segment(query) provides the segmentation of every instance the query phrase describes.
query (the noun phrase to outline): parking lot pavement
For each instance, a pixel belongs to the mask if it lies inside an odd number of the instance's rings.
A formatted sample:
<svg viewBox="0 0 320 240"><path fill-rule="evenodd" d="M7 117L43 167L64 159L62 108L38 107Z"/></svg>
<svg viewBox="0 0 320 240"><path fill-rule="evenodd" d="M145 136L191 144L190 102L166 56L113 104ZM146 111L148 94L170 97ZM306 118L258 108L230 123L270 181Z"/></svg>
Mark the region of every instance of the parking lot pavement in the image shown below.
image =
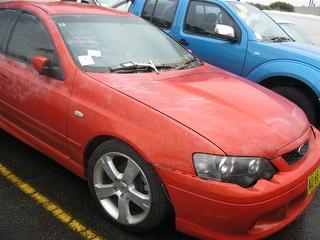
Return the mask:
<svg viewBox="0 0 320 240"><path fill-rule="evenodd" d="M0 130L0 163L12 171L15 175L34 188L40 193L59 206L84 226L103 238L111 240L146 239L171 239L193 239L175 231L173 218L168 220L155 229L147 233L133 235L123 232L106 221L98 211L91 199L86 183L47 157L29 147L12 137ZM4 240L56 239L63 240L83 239L80 235L58 219L16 186L10 182L4 176L0 175L0 239ZM312 204L301 217L285 229L269 238L271 239L320 239L319 217L320 213L320 193L319 191Z"/></svg>

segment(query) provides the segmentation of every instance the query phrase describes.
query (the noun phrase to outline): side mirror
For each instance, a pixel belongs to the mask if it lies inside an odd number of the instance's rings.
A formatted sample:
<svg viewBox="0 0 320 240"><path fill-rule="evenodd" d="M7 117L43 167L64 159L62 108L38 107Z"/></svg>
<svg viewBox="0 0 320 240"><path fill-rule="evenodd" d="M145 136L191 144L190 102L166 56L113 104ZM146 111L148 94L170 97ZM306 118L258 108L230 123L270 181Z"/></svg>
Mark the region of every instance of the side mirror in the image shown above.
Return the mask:
<svg viewBox="0 0 320 240"><path fill-rule="evenodd" d="M219 37L226 40L233 42L237 42L237 38L236 37L234 28L227 25L219 24L217 24L215 28L215 34Z"/></svg>
<svg viewBox="0 0 320 240"><path fill-rule="evenodd" d="M49 61L48 57L47 57L43 55L34 55L32 58L32 64L35 70L36 70L42 75L48 75L49 73L49 69L48 64L49 66Z"/></svg>

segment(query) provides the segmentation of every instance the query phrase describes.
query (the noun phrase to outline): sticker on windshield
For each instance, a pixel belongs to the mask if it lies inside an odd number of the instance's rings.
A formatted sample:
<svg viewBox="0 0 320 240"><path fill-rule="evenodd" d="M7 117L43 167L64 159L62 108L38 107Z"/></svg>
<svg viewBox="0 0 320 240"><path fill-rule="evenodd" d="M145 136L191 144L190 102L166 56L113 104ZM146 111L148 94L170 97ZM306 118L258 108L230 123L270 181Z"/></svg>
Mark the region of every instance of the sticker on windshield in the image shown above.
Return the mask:
<svg viewBox="0 0 320 240"><path fill-rule="evenodd" d="M88 50L88 56L95 57L101 57L101 51L97 50Z"/></svg>
<svg viewBox="0 0 320 240"><path fill-rule="evenodd" d="M61 27L65 27L67 25L64 23L59 23L57 24Z"/></svg>
<svg viewBox="0 0 320 240"><path fill-rule="evenodd" d="M86 55L84 56L78 56L79 61L82 66L92 65L96 64L95 63L93 59L92 56Z"/></svg>

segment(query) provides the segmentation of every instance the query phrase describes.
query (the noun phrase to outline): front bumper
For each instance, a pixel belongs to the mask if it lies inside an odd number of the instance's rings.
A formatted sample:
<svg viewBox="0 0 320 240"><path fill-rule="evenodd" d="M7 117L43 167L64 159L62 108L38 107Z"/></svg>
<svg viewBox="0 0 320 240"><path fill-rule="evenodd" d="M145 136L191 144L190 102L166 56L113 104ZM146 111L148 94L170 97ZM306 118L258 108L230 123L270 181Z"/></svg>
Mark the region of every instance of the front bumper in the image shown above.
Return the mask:
<svg viewBox="0 0 320 240"><path fill-rule="evenodd" d="M171 201L174 207L176 216L176 228L178 230L203 239L259 239L270 235L278 231L293 221L302 213L312 200L315 194L307 195L307 178L320 164L320 134L316 130L317 140L312 135L310 138L311 147L306 158L291 166L284 167L284 164L280 158L271 161L278 167L283 168L269 181L263 180L259 180L255 186L246 189L234 184L222 183L214 181L203 180L195 176L186 174L172 169L157 167L157 170L166 186ZM297 142L298 144L305 140L306 136L302 136Z"/></svg>

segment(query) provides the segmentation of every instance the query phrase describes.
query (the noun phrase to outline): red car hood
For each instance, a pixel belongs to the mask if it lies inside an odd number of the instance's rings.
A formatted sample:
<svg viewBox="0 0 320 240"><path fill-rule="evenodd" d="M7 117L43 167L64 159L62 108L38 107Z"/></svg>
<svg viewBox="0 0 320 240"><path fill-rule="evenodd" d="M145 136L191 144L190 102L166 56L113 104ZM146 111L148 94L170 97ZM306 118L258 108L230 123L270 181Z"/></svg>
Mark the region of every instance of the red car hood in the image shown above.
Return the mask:
<svg viewBox="0 0 320 240"><path fill-rule="evenodd" d="M214 143L228 155L259 156L270 158L275 157L280 149L297 139L309 128L309 124L303 112L292 103L276 94L256 84L211 66L206 65L198 68L178 71L163 72L159 74L153 73L131 74L114 74L86 73L91 77L155 109L186 126Z"/></svg>

